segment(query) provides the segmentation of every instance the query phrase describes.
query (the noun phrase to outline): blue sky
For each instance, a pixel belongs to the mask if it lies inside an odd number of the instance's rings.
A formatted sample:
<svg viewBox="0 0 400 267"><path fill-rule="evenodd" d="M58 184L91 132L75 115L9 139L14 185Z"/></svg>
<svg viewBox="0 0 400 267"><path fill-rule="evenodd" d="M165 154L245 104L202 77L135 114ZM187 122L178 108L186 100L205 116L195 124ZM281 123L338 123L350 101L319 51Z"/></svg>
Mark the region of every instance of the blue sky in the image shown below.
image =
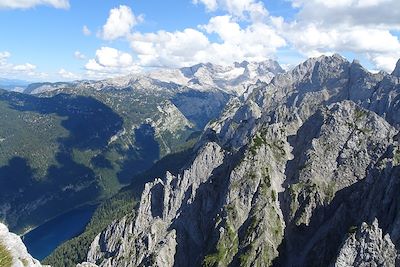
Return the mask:
<svg viewBox="0 0 400 267"><path fill-rule="evenodd" d="M155 67L180 67L203 61L214 61L213 63L228 64L232 61L274 59L283 65L295 65L308 57L338 52L352 60L357 57L368 69L374 70L383 69L389 71L400 56L399 28L400 22L397 11L400 7L397 0L340 0L338 5L318 0L267 0L263 1L251 0L176 0L172 1L134 0L117 1L111 0L19 0L14 4L8 0L0 0L0 77L25 79L34 81L49 80L98 79L138 72ZM369 21L365 21L364 17L378 9L382 9L382 16L376 15ZM111 9L116 15L108 27L108 35L105 26L111 17ZM84 34L83 29L85 25L92 34ZM124 31L118 28L128 22ZM330 19L331 15L337 17L337 20Z"/></svg>

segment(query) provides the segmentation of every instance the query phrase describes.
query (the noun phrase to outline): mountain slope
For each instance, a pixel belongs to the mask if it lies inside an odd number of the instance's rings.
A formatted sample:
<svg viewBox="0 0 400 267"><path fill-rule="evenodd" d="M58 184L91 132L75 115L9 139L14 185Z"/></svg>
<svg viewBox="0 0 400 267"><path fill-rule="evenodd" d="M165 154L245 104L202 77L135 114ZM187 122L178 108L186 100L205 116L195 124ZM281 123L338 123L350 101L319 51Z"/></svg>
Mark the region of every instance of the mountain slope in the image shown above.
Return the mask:
<svg viewBox="0 0 400 267"><path fill-rule="evenodd" d="M113 223L94 239L86 260L101 266L301 266L344 266L343 255L350 253L356 257L355 264L384 263L376 251L386 254L385 263L390 264L397 261L399 252L393 246L399 246L398 210L399 156L400 81L397 77L383 73L371 74L356 62L350 63L338 55L309 59L291 71L277 76L268 84L259 84L245 100L235 99L230 101L220 119L210 123L200 142L195 156L177 176L169 174L146 185L137 212ZM374 226L373 239L365 237L364 223ZM364 239L377 249L370 252L363 249ZM350 236L356 231L356 238Z"/></svg>
<svg viewBox="0 0 400 267"><path fill-rule="evenodd" d="M206 72L217 80L209 84L191 86L189 75L184 84L176 84L165 75L168 71L158 71L158 79L154 78L156 72L144 75L133 75L101 81L84 81L30 84L23 94L0 91L0 107L1 111L0 124L4 126L0 130L0 220L7 223L11 230L21 232L37 225L61 212L89 202L94 202L115 194L121 186L129 183L133 176L150 168L155 162L168 154L178 152L190 147L206 124L219 116L226 103L232 96L231 85L235 86L244 80L249 83L256 79L269 79L282 70L276 62L269 61L262 63L244 63L229 67L216 66L208 64ZM222 84L221 73L238 69L242 72L235 78L241 81ZM175 70L186 75L185 69ZM201 78L200 74L196 72L191 75Z"/></svg>
<svg viewBox="0 0 400 267"><path fill-rule="evenodd" d="M118 184L106 181L102 186L93 169L76 158L78 152L98 150L107 145L109 139L122 128L122 119L109 108L101 103L91 98L60 95L53 98L39 98L21 94L0 92L1 123L4 127L0 128L1 144L0 163L1 219L9 225L11 229L20 231L25 227L36 225L60 212L101 196L104 185L108 185L110 190L118 189ZM64 198L70 199L67 203Z"/></svg>
<svg viewBox="0 0 400 267"><path fill-rule="evenodd" d="M124 184L128 184L134 175L149 168L154 162L168 154L185 149L196 137L200 127L208 122L209 116L218 116L218 110L222 108L228 96L219 92L199 95L188 95L187 104L203 97L215 99L208 106L210 113L203 112L202 120L190 121L173 102L175 94L161 88L159 92L137 91L131 88L119 89L110 88L100 91L93 89L69 88L37 96L0 91L1 124L5 127L0 128L0 181L1 185L0 218L15 232L37 225L61 212L82 204L111 196Z"/></svg>

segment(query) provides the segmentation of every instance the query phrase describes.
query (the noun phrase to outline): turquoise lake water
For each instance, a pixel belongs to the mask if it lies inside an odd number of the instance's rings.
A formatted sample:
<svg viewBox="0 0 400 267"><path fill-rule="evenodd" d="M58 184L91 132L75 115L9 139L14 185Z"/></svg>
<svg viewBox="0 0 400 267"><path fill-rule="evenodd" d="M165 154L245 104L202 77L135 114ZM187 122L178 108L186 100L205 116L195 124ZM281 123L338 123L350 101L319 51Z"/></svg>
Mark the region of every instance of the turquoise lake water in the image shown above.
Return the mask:
<svg viewBox="0 0 400 267"><path fill-rule="evenodd" d="M96 206L88 206L76 209L61 215L43 224L24 235L23 240L30 254L34 257L39 260L43 259L62 243L82 233L94 213Z"/></svg>

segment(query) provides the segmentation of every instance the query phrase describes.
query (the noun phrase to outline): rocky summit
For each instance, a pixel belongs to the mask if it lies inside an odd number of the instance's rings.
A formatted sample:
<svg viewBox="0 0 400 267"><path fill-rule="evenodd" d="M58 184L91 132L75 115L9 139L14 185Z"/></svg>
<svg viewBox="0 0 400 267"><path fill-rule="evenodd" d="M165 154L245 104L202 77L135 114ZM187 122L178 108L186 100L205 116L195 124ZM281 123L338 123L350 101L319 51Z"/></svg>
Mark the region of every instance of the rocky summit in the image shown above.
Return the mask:
<svg viewBox="0 0 400 267"><path fill-rule="evenodd" d="M185 165L176 175L168 172L145 185L138 207L110 225L92 241L84 266L399 266L400 228L399 196L400 182L400 148L399 144L400 112L400 82L396 72L371 74L357 62L349 62L338 54L308 60L290 71L276 75L270 82L254 84L248 96L230 99L218 120L209 123Z"/></svg>

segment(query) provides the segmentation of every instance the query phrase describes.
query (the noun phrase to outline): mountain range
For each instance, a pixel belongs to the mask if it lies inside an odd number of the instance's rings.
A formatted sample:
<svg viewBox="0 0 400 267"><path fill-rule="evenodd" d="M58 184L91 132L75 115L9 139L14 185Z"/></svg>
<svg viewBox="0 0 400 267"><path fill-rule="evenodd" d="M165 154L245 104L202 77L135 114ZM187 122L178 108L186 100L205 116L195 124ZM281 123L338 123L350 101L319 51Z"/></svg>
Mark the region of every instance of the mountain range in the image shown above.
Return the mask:
<svg viewBox="0 0 400 267"><path fill-rule="evenodd" d="M70 257L65 246L45 262L55 266L195 266L396 266L400 264L400 215L399 211L400 161L400 61L392 73L371 73L356 61L350 62L337 54L309 59L289 71L285 71L274 61L258 63L241 62L227 67L204 64L173 70L160 70L145 74L95 82L83 81L61 84L29 85L23 94L1 92L0 105L14 120L29 121L33 127L44 120L42 129L49 129L43 140L50 140L58 155L50 157L41 177L35 155L11 158L1 170L11 178L1 180L10 195L2 200L3 219L19 207L31 208L26 202L8 203L27 187L43 181L52 185L54 198L64 198L59 192L69 192L68 181L75 190L83 183L99 185L102 177L120 177L119 161L114 159L123 157L128 177L145 177L139 183L134 180L113 197L119 199L127 192L134 191L123 200L132 204L130 208L95 233L83 250L85 254L67 265L59 257ZM49 175L50 171L68 170L77 164L79 171L57 181ZM7 155L21 155L23 146L12 143L7 145ZM34 180L15 180L15 172L24 170L34 175ZM82 204L91 201L73 194L69 197ZM23 216L14 223L16 229L28 221ZM147 156L154 146L158 148L156 156ZM2 147L17 129L1 140ZM183 152L185 156L178 161L175 152ZM43 210L44 204L38 200L36 210ZM107 174L98 170L107 169L108 163L113 167ZM90 169L94 176L86 176L84 168ZM132 167L146 163L146 167L139 170ZM130 150L136 151L136 157L130 158ZM116 193L120 186L116 186L108 196ZM81 132L82 125L89 126L87 131ZM104 208L121 202L111 201ZM86 237L91 227L82 234Z"/></svg>
<svg viewBox="0 0 400 267"><path fill-rule="evenodd" d="M210 121L217 118L227 102L232 96L240 94L243 86L257 80L269 81L274 75L283 71L277 62L268 61L259 63L237 63L233 66L224 67L210 64L202 64L189 68L173 70L159 70L145 74L129 76L99 81L85 81L50 83L37 83L28 85L23 94L0 90L0 124L4 127L0 127L0 217L13 231L24 232L65 211L84 204L97 202L113 195L124 185L128 184L135 175L148 169L158 160L169 154L185 150L196 141L205 125ZM223 83L221 79L223 75L230 78ZM237 81L243 81L243 85Z"/></svg>
<svg viewBox="0 0 400 267"><path fill-rule="evenodd" d="M399 171L399 85L398 68L390 75L385 73L371 74L357 62L350 63L339 55L325 56L308 60L287 73L277 75L269 84L256 87L245 101L233 100L228 103L220 120L209 124L196 147L193 157L177 176L169 173L145 185L137 211L111 224L95 238L87 255L87 261L102 266L356 266L394 266L398 264L399 227L398 199Z"/></svg>

